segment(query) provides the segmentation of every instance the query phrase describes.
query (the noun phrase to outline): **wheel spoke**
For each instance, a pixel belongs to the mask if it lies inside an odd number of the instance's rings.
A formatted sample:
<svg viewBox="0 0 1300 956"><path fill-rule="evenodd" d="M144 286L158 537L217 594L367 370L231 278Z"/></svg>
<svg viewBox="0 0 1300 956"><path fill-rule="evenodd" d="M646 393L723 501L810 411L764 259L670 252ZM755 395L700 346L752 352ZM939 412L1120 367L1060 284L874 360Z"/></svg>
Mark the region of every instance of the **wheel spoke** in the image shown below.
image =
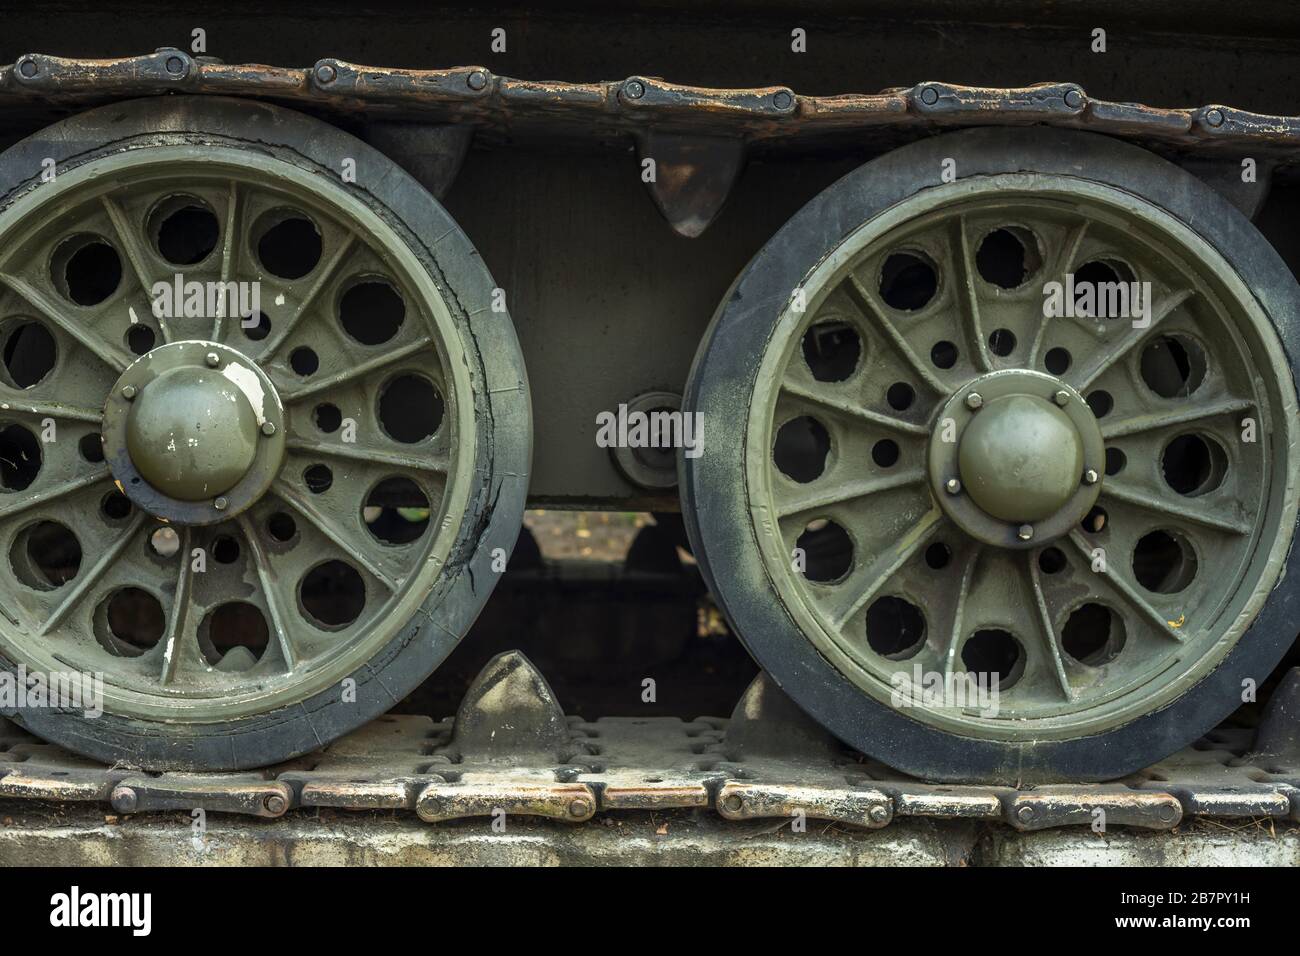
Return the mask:
<svg viewBox="0 0 1300 956"><path fill-rule="evenodd" d="M102 411L98 409L58 404L6 401L0 401L0 412L24 414L42 418L47 417L51 418L100 424L102 420Z"/></svg>
<svg viewBox="0 0 1300 956"><path fill-rule="evenodd" d="M80 602L88 591L103 575L135 537L143 523L145 516L143 512L137 511L128 526L104 552L88 572L75 580L72 588L55 608L38 631L38 636L45 636L65 618Z"/></svg>
<svg viewBox="0 0 1300 956"><path fill-rule="evenodd" d="M1085 390L1103 373L1127 354L1137 344L1145 338L1176 309L1189 299L1195 293L1191 288L1185 288L1169 294L1153 309L1150 321L1146 326L1139 328L1131 328L1119 342L1105 349L1102 353L1091 365L1082 368L1064 378L1077 390L1081 392Z"/></svg>
<svg viewBox="0 0 1300 956"><path fill-rule="evenodd" d="M925 474L921 471L912 471L879 478L867 479L840 484L831 490L778 505L777 514L779 518L784 518L866 497L880 492L925 482Z"/></svg>
<svg viewBox="0 0 1300 956"><path fill-rule="evenodd" d="M960 645L964 621L965 606L968 599L975 570L983 548L978 544L974 544L971 548L964 566L955 605L948 643L944 657L944 667L945 677L951 677L955 672L957 650Z"/></svg>
<svg viewBox="0 0 1300 956"><path fill-rule="evenodd" d="M287 405L302 401L321 392L337 388L346 383L398 362L430 346L433 341L427 336L423 336L417 340L383 355L374 358L283 395L283 402Z"/></svg>
<svg viewBox="0 0 1300 956"><path fill-rule="evenodd" d="M905 434L925 435L929 433L925 426L904 421L894 417L873 411L839 399L824 395L812 389L786 381L782 383L782 391L798 399L873 425Z"/></svg>
<svg viewBox="0 0 1300 956"><path fill-rule="evenodd" d="M381 569L357 547L355 542L348 540L348 536L306 500L294 489L281 479L277 479L272 487L276 495L289 504L346 554L357 561L369 573L390 591L396 591L401 583L395 580Z"/></svg>
<svg viewBox="0 0 1300 956"><path fill-rule="evenodd" d="M1164 411L1139 415L1113 421L1102 426L1102 436L1107 440L1141 433L1165 427L1180 425L1233 413L1249 410L1257 404L1252 400L1235 398L1174 412Z"/></svg>
<svg viewBox="0 0 1300 956"><path fill-rule="evenodd" d="M874 323L883 335L888 339L917 375L928 387L938 394L946 394L947 389L944 385L915 353L906 340L888 318L883 304L878 301L868 287L850 272L847 278L847 288L856 305L865 318Z"/></svg>
<svg viewBox="0 0 1300 956"><path fill-rule="evenodd" d="M317 277L293 313L272 332L264 344L258 364L265 364L293 331L310 308L322 289L327 285L356 242L356 235L349 233L321 269Z"/></svg>
<svg viewBox="0 0 1300 956"><path fill-rule="evenodd" d="M178 553L180 562L172 605L172 612L168 620L164 638L164 650L160 681L164 684L169 684L175 679L183 649L180 643L184 636L190 616L194 580L190 553L193 537L191 528L185 527L180 531Z"/></svg>
<svg viewBox="0 0 1300 956"><path fill-rule="evenodd" d="M1062 244L1051 271L1052 281L1058 281L1064 288L1066 275L1070 272L1076 259L1089 226L1089 220L1083 219L1073 227ZM1042 314L1028 355L1027 366L1031 368L1036 367L1048 325L1051 320L1049 316Z"/></svg>
<svg viewBox="0 0 1300 956"><path fill-rule="evenodd" d="M286 667L291 670L297 666L297 657L277 591L269 562L253 527L246 514L238 517L238 523L247 544L253 554L256 571Z"/></svg>
<svg viewBox="0 0 1300 956"><path fill-rule="evenodd" d="M220 278L224 289L234 276L239 245L238 231L240 196L237 181L232 180L229 187L223 234L222 262ZM214 317L211 335L212 341L220 341L228 298L222 295L221 306Z"/></svg>
<svg viewBox="0 0 1300 956"><path fill-rule="evenodd" d="M1037 564L1037 554L1033 552L1025 552L1031 588L1042 627L1042 634L1044 646L1051 658L1054 672L1061 691L1067 700L1073 701L1077 696L1070 684L1066 671L1057 633L1048 610Z"/></svg>
<svg viewBox="0 0 1300 956"><path fill-rule="evenodd" d="M1153 607L1129 584L1122 577L1107 572L1095 572L1100 579L1104 579L1110 588L1116 592L1159 633L1177 642L1183 642L1184 638L1178 631L1171 628L1170 622ZM1069 538L1084 558L1090 569L1092 548L1077 529L1070 533Z"/></svg>
<svg viewBox="0 0 1300 956"><path fill-rule="evenodd" d="M19 493L13 495L14 503L0 507L0 520L7 519L33 508L57 499L112 476L107 466L102 466L45 490L29 494Z"/></svg>
<svg viewBox="0 0 1300 956"><path fill-rule="evenodd" d="M976 358L976 366L979 371L986 372L992 370L992 363L982 328L978 299L971 269L972 259L965 216L958 216L953 220L949 244L954 250L950 260L956 276L956 295L959 301L959 307L964 316L970 345Z"/></svg>
<svg viewBox="0 0 1300 956"><path fill-rule="evenodd" d="M63 317L59 308L42 293L23 279L6 273L0 273L0 281L25 300L47 320L61 329L117 372L123 371L132 361L80 325Z"/></svg>
<svg viewBox="0 0 1300 956"><path fill-rule="evenodd" d="M861 582L861 589L846 607L832 613L832 620L837 629L842 629L881 589L885 584L933 535L942 523L942 514L937 508L932 508L882 552L880 556L860 574L854 572L845 583L853 589Z"/></svg>
<svg viewBox="0 0 1300 956"><path fill-rule="evenodd" d="M153 281L147 271L145 253L121 206L112 198L106 195L100 199L112 223L119 242L140 285L146 301L152 303L153 297L152 289ZM167 321L162 317L155 315L164 343L172 341L173 337Z"/></svg>
<svg viewBox="0 0 1300 956"><path fill-rule="evenodd" d="M294 438L287 441L287 448L310 455L327 456L429 472L446 474L451 464L445 455L403 455L364 447Z"/></svg>
<svg viewBox="0 0 1300 956"><path fill-rule="evenodd" d="M1101 494L1178 520L1197 524L1220 531L1238 535L1249 534L1253 525L1243 520L1231 520L1217 517L1206 510L1186 507L1141 491L1121 485L1109 480L1103 485Z"/></svg>

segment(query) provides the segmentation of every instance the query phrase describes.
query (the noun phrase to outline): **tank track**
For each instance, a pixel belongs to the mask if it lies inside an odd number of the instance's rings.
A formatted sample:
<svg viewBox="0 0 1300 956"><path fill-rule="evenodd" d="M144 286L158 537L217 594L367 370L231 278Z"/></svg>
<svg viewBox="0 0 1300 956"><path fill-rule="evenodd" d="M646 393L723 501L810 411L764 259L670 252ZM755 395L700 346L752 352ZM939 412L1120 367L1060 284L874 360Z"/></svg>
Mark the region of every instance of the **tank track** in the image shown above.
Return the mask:
<svg viewBox="0 0 1300 956"><path fill-rule="evenodd" d="M499 76L480 65L428 70L363 66L328 57L302 69L226 62L167 48L148 55L116 59L74 59L31 53L0 69L0 103L10 106L86 107L118 99L175 93L263 98L298 107L347 115L467 124L501 134L537 132L570 136L634 133L651 127L742 138L752 150L801 149L836 138L862 143L898 141L932 132L976 126L1038 124L1103 133L1158 149L1211 153L1253 150L1287 164L1300 160L1300 117L1260 114L1214 104L1174 110L1091 98L1077 83L1048 83L1018 88L971 87L932 82L870 94L806 96L785 87L714 89L680 85L647 76L591 83L532 81Z"/></svg>
<svg viewBox="0 0 1300 956"><path fill-rule="evenodd" d="M41 741L0 718L0 799L102 805L120 813L200 810L276 819L295 809L411 810L425 823L510 814L579 824L607 812L703 809L730 820L810 818L875 830L905 817L1004 823L1021 832L1084 825L1099 833L1114 825L1166 831L1200 818L1300 822L1300 779L1285 702L1300 696L1300 670L1280 686L1258 737L1250 729L1220 728L1188 748L1139 773L1110 783L1023 787L926 784L845 749L801 713L764 675L754 681L729 720L615 717L589 721L564 715L544 679L522 654L510 651L489 662L469 690L455 717L439 721L412 715L386 715L318 752L257 772L226 774L145 773L127 766L98 764Z"/></svg>

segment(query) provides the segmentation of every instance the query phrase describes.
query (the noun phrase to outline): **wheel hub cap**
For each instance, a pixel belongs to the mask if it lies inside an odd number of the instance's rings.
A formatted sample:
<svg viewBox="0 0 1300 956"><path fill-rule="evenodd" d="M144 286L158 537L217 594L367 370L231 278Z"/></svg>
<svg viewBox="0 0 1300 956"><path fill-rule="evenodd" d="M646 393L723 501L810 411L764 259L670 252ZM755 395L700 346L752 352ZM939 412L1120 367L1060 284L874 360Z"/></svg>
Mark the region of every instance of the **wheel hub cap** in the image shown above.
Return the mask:
<svg viewBox="0 0 1300 956"><path fill-rule="evenodd" d="M105 454L120 489L140 507L163 520L177 524L204 525L227 519L249 507L267 491L282 463L285 451L283 406L273 385L257 364L236 350L217 343L193 340L169 343L147 353L121 373L105 405L103 435Z"/></svg>
<svg viewBox="0 0 1300 956"><path fill-rule="evenodd" d="M181 366L164 373L140 391L128 413L126 431L128 453L143 478L161 492L186 502L213 498L230 490L247 472L255 457L259 423L245 393L228 378L215 370Z"/></svg>
<svg viewBox="0 0 1300 956"><path fill-rule="evenodd" d="M978 506L988 514L1007 521L1021 523L1042 520L1062 508L1077 488L1083 471L1082 441L1069 418L1056 406L1034 395L1013 394L989 403L974 418L961 437L958 460L961 480Z"/></svg>

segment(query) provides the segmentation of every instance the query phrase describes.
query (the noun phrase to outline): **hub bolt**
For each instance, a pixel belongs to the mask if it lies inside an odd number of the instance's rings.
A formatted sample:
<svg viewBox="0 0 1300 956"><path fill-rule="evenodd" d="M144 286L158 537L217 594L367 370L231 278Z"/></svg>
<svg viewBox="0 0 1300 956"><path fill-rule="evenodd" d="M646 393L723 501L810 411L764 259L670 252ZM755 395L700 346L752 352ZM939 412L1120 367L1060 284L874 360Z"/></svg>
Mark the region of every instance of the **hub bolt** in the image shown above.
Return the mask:
<svg viewBox="0 0 1300 956"><path fill-rule="evenodd" d="M220 511L225 510L228 504L227 498L223 496L216 498L213 503L215 509Z"/></svg>
<svg viewBox="0 0 1300 956"><path fill-rule="evenodd" d="M976 410L982 407L983 403L982 396L976 392L972 392L967 395L965 401L968 408L972 410Z"/></svg>
<svg viewBox="0 0 1300 956"><path fill-rule="evenodd" d="M270 421L264 421L261 426L261 433L268 436L274 435L276 431L276 425Z"/></svg>
<svg viewBox="0 0 1300 956"><path fill-rule="evenodd" d="M1083 478L1084 482L1089 485L1094 484L1099 480L1099 473L1094 469L1089 468L1085 472Z"/></svg>
<svg viewBox="0 0 1300 956"><path fill-rule="evenodd" d="M944 486L946 491L950 494L955 495L961 492L961 482L956 478L951 478L946 481Z"/></svg>
<svg viewBox="0 0 1300 956"><path fill-rule="evenodd" d="M1019 528L1017 533L1020 540L1024 541L1028 541L1032 539L1034 532L1033 527L1028 524L1022 524Z"/></svg>
<svg viewBox="0 0 1300 956"><path fill-rule="evenodd" d="M1064 390L1058 390L1054 396L1054 400L1057 405L1063 407L1069 403L1070 397L1068 392Z"/></svg>
<svg viewBox="0 0 1300 956"><path fill-rule="evenodd" d="M216 368L220 362L219 356L214 352L208 352L205 358L206 363L209 367Z"/></svg>
<svg viewBox="0 0 1300 956"><path fill-rule="evenodd" d="M136 386L129 385L125 385L121 391L122 397L129 401L135 399L137 392Z"/></svg>

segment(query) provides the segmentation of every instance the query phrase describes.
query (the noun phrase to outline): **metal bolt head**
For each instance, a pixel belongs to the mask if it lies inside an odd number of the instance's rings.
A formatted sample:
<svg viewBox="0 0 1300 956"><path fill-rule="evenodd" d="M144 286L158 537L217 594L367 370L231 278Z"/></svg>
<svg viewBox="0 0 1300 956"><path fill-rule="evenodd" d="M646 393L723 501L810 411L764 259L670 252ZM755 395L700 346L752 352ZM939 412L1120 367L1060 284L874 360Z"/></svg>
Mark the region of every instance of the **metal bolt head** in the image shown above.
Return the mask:
<svg viewBox="0 0 1300 956"><path fill-rule="evenodd" d="M284 812L287 808L287 803L283 795L279 794L270 794L263 800L263 806L267 812L278 815Z"/></svg>
<svg viewBox="0 0 1300 956"><path fill-rule="evenodd" d="M322 63L316 67L314 75L318 83L325 84L333 82L337 77L337 70L332 64L326 63Z"/></svg>
<svg viewBox="0 0 1300 956"><path fill-rule="evenodd" d="M572 816L576 818L584 817L590 813L592 808L589 800L585 798L575 798L568 804L568 813Z"/></svg>
<svg viewBox="0 0 1300 956"><path fill-rule="evenodd" d="M1069 403L1070 397L1068 392L1064 390L1058 390L1053 397L1054 402L1059 406L1063 407Z"/></svg>
<svg viewBox="0 0 1300 956"><path fill-rule="evenodd" d="M35 60L26 57L19 65L19 72L22 77L27 78L31 78L35 76L38 71L38 66Z"/></svg>
<svg viewBox="0 0 1300 956"><path fill-rule="evenodd" d="M277 429L275 423L268 420L269 421L264 421L260 427L262 434L268 437L274 435Z"/></svg>
<svg viewBox="0 0 1300 956"><path fill-rule="evenodd" d="M624 92L626 96L632 99L639 99L644 95L645 89L643 83L637 80L629 80L624 87Z"/></svg>
<svg viewBox="0 0 1300 956"><path fill-rule="evenodd" d="M476 91L483 90L487 84L487 76L482 70L474 70L468 76L466 82L470 89Z"/></svg>
<svg viewBox="0 0 1300 956"><path fill-rule="evenodd" d="M1099 476L1098 472L1094 469L1089 468L1084 472L1083 479L1085 483L1091 485L1097 483Z"/></svg>
<svg viewBox="0 0 1300 956"><path fill-rule="evenodd" d="M1069 89L1064 96L1064 101L1067 106L1072 109L1079 109L1083 104L1083 95L1081 91L1077 89Z"/></svg>
<svg viewBox="0 0 1300 956"><path fill-rule="evenodd" d="M129 787L118 787L111 793L110 802L115 810L125 813L130 813L135 811L138 805L138 797L136 791Z"/></svg>
<svg viewBox="0 0 1300 956"><path fill-rule="evenodd" d="M792 104L793 100L791 94L785 91L779 91L773 95L773 105L776 109L783 110L788 109Z"/></svg>
<svg viewBox="0 0 1300 956"><path fill-rule="evenodd" d="M869 819L874 822L880 824L887 822L890 816L890 812L888 808L881 804L876 804L871 806L868 812Z"/></svg>
<svg viewBox="0 0 1300 956"><path fill-rule="evenodd" d="M956 478L949 478L944 485L945 489L949 494L954 495L959 494L961 490L961 482Z"/></svg>
<svg viewBox="0 0 1300 956"><path fill-rule="evenodd" d="M184 59L178 56L169 56L165 62L165 68L168 73L177 77L181 76L187 71Z"/></svg>
<svg viewBox="0 0 1300 956"><path fill-rule="evenodd" d="M1017 809L1016 814L1017 819L1022 823L1028 823L1034 818L1035 812L1033 807L1028 805L1023 805Z"/></svg>
<svg viewBox="0 0 1300 956"><path fill-rule="evenodd" d="M926 87L921 92L921 99L924 104L929 105L934 105L937 101L939 97L936 89L932 87Z"/></svg>
<svg viewBox="0 0 1300 956"><path fill-rule="evenodd" d="M965 403L968 408L972 410L977 410L983 406L983 398L978 392L971 392L966 396Z"/></svg>
<svg viewBox="0 0 1300 956"><path fill-rule="evenodd" d="M210 367L215 368L220 364L220 359L217 353L213 352L209 352L205 357L206 364Z"/></svg>
<svg viewBox="0 0 1300 956"><path fill-rule="evenodd" d="M222 496L216 498L213 503L214 508L220 511L225 510L228 505L228 501L226 497Z"/></svg>
<svg viewBox="0 0 1300 956"><path fill-rule="evenodd" d="M743 800L738 794L730 794L724 801L723 805L726 810L733 813L740 811L743 805Z"/></svg>
<svg viewBox="0 0 1300 956"><path fill-rule="evenodd" d="M1034 532L1032 525L1026 524L1022 524L1017 531L1018 538L1023 541L1028 541L1032 539Z"/></svg>
<svg viewBox="0 0 1300 956"><path fill-rule="evenodd" d="M1206 125L1213 127L1219 127L1224 123L1225 119L1223 112L1219 109L1215 108L1207 111L1204 118Z"/></svg>
<svg viewBox="0 0 1300 956"><path fill-rule="evenodd" d="M122 388L121 393L123 398L129 401L134 399L137 394L137 390L135 386L131 385L127 385Z"/></svg>

